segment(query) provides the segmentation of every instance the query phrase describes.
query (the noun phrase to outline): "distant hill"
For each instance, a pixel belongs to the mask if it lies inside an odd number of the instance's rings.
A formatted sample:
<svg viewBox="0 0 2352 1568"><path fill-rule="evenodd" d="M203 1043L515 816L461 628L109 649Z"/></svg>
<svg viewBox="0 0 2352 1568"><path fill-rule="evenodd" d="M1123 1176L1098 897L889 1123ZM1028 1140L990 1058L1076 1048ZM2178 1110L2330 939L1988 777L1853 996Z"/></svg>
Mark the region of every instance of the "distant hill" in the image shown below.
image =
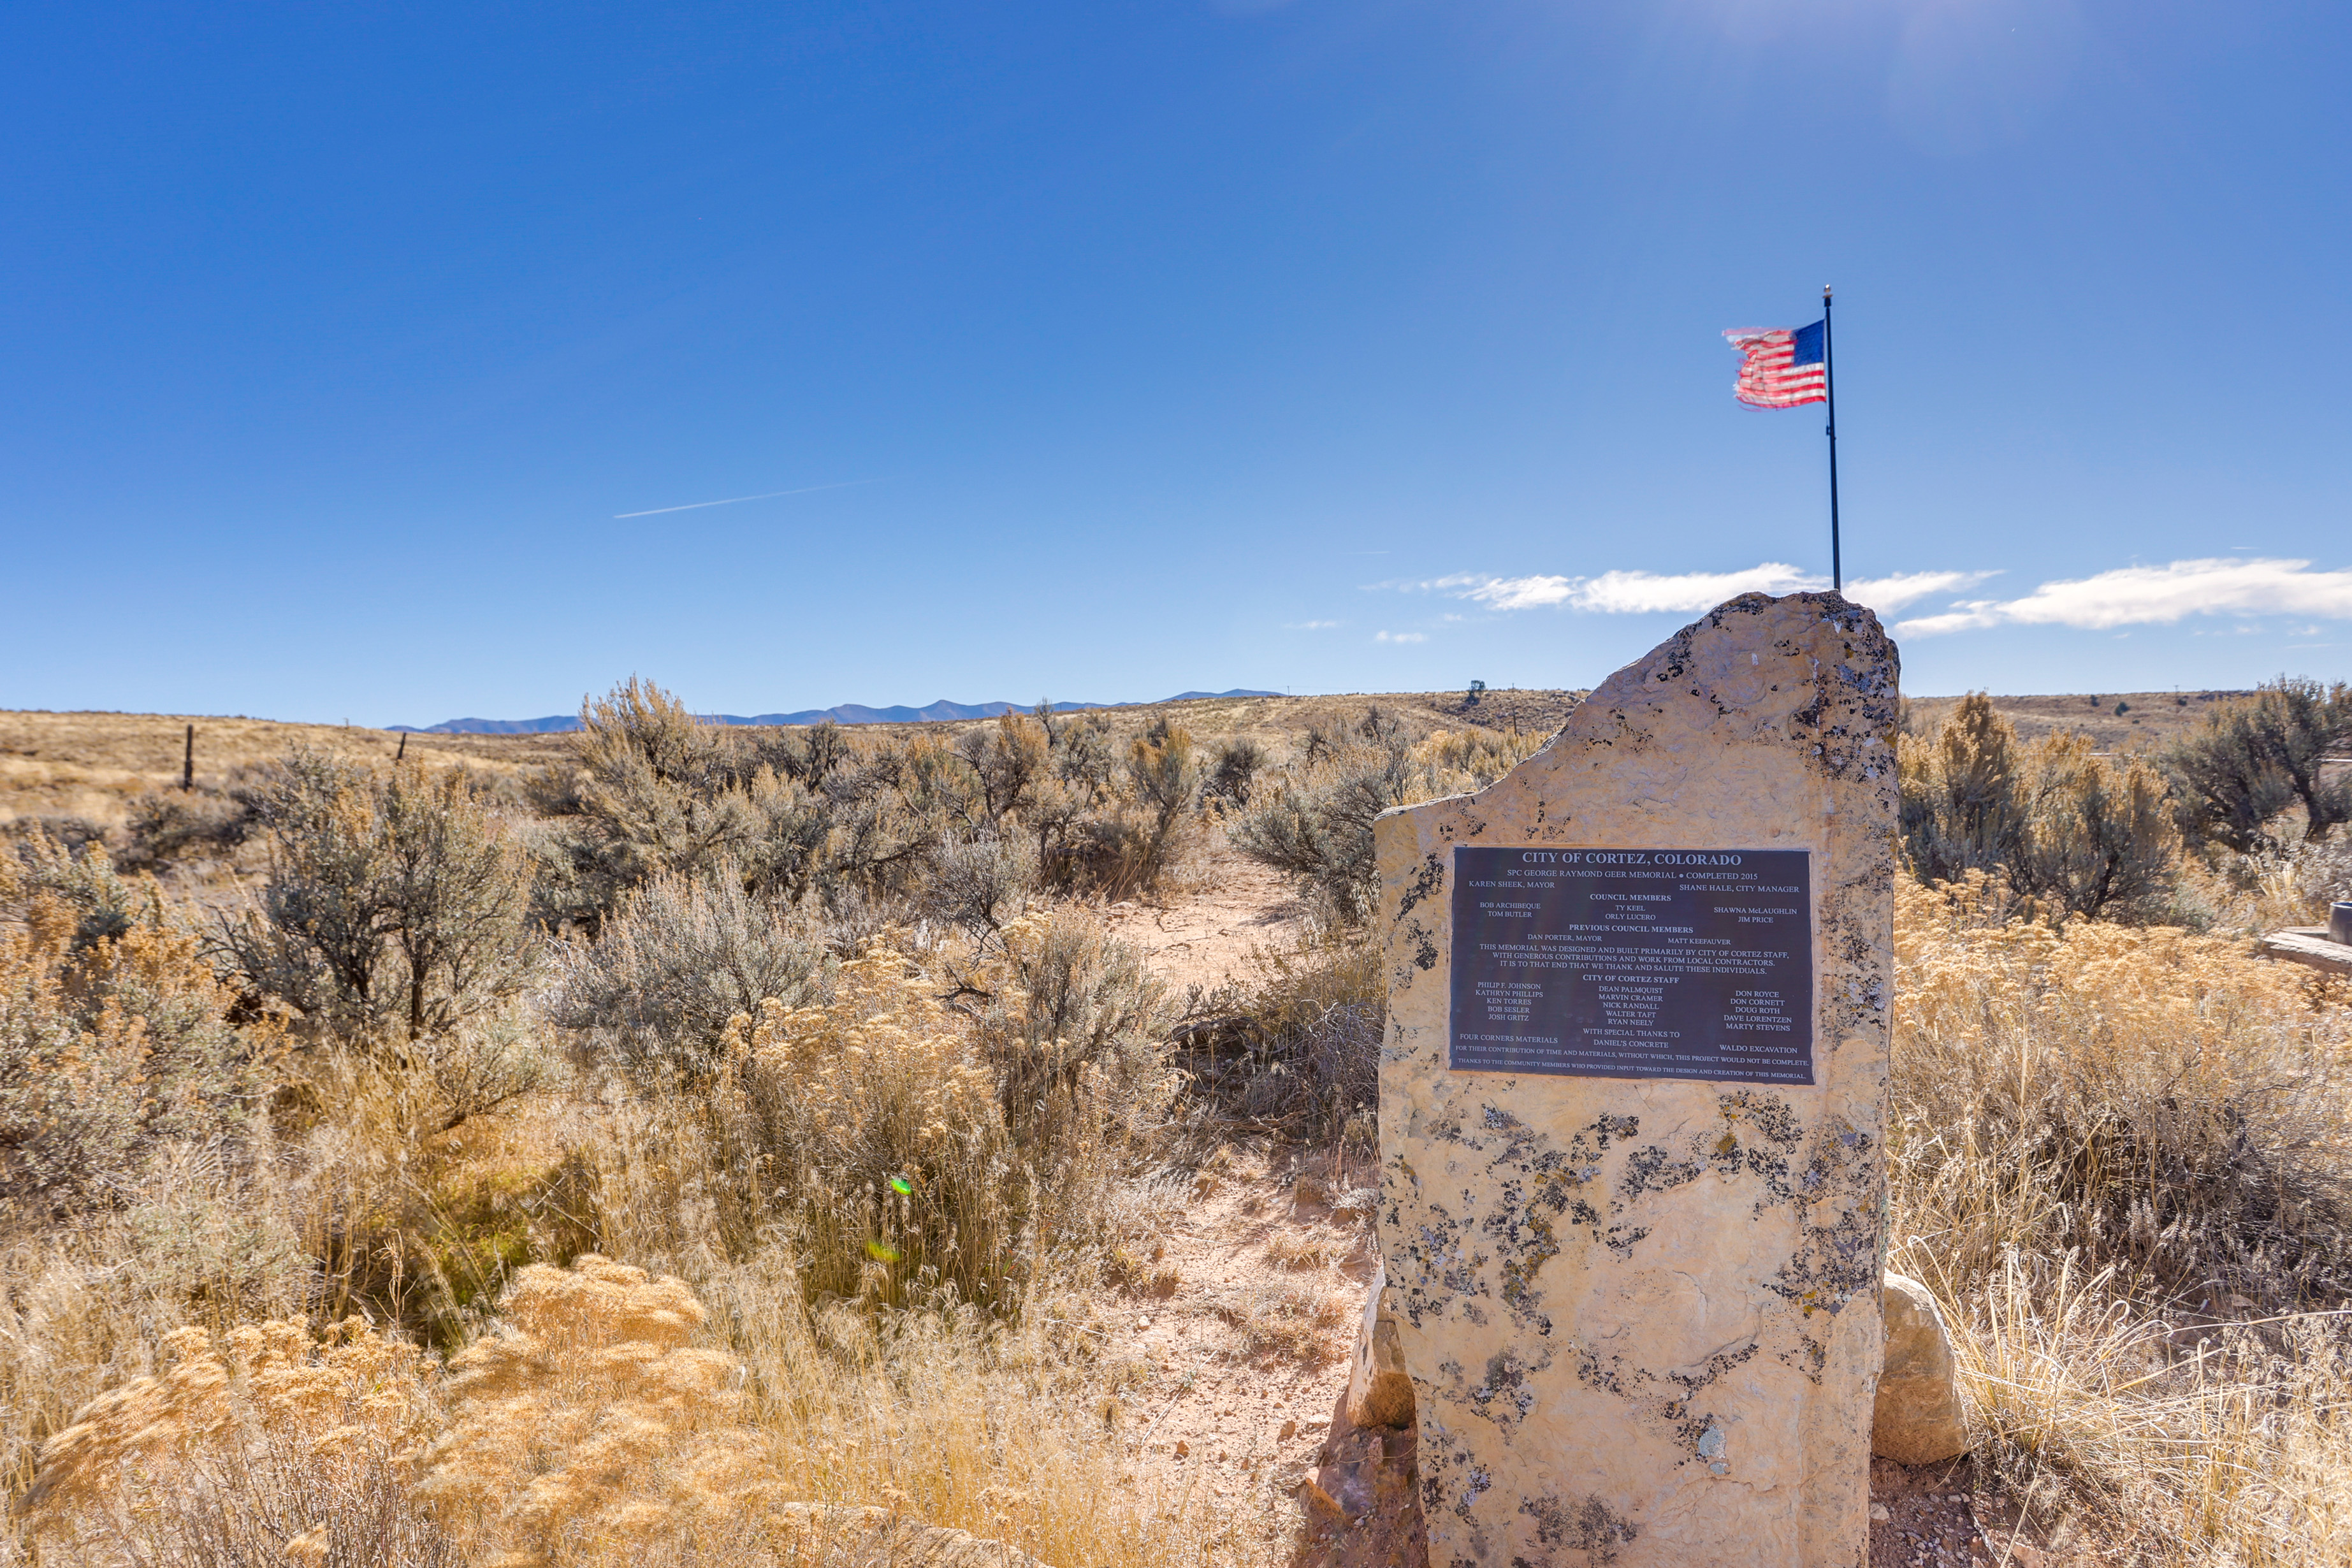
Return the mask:
<svg viewBox="0 0 2352 1568"><path fill-rule="evenodd" d="M1003 701L962 704L942 700L920 708L898 706L877 709L857 704L844 704L829 709L749 716L717 714L703 716L708 722L757 726L804 726L831 721L845 725L959 721L991 718L1011 711L1028 711L1034 705ZM390 732L440 734L537 734L568 732L582 727L574 714L524 720L456 719L427 727L395 725L383 727ZM1279 692L1236 688L1226 692L1185 691L1162 701L1280 696ZM1075 702L1055 702L1055 712L1151 704Z"/></svg>
<svg viewBox="0 0 2352 1568"><path fill-rule="evenodd" d="M508 721L474 718L455 719L429 727L394 725L383 727L388 732L446 734L529 734L567 732L582 727L575 715L556 715L537 719Z"/></svg>

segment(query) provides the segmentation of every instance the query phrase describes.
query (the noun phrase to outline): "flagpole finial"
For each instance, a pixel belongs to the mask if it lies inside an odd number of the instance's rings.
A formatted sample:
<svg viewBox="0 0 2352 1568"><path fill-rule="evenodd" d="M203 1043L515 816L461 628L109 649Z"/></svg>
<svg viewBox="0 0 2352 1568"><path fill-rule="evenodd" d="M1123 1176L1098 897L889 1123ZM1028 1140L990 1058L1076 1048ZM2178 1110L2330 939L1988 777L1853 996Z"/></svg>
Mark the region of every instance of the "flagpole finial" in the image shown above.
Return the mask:
<svg viewBox="0 0 2352 1568"><path fill-rule="evenodd" d="M1832 296L1832 289L1830 285L1825 284L1822 290L1824 300L1828 300Z"/></svg>

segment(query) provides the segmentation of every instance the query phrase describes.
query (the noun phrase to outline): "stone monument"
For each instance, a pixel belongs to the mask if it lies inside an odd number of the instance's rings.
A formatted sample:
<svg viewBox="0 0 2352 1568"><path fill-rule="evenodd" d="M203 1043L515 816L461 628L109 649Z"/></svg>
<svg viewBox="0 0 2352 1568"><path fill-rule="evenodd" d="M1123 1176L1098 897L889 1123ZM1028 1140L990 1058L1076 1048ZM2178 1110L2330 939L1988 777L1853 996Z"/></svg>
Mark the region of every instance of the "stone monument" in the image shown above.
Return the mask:
<svg viewBox="0 0 2352 1568"><path fill-rule="evenodd" d="M1832 595L1748 595L1727 602L1595 689L1545 749L1485 791L1388 813L1376 824L1390 1006L1381 1068L1381 1242L1397 1358L1412 1380L1432 1568L1845 1568L1864 1561L1874 1388L1879 1372L1896 780L1897 653L1870 612Z"/></svg>

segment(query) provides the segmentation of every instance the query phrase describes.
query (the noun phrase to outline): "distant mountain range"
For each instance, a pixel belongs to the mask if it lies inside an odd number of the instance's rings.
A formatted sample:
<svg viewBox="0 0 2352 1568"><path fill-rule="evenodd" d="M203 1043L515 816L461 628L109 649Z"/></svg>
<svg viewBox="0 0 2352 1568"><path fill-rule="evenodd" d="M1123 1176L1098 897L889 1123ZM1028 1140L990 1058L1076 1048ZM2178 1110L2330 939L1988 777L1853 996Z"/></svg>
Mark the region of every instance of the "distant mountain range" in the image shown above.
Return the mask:
<svg viewBox="0 0 2352 1568"><path fill-rule="evenodd" d="M921 708L897 706L878 709L847 703L829 709L750 716L718 714L701 716L706 722L753 726L802 726L831 721L845 725L933 721L993 718L1010 711L1028 711L1034 705L997 701L967 705L943 700ZM536 734L571 732L583 727L577 716L567 714L524 720L456 719L427 727L395 725L384 727L390 732L457 734ZM1162 701L1276 696L1282 693L1244 688L1223 692L1185 691ZM1120 703L1055 702L1055 711L1070 711L1150 704Z"/></svg>

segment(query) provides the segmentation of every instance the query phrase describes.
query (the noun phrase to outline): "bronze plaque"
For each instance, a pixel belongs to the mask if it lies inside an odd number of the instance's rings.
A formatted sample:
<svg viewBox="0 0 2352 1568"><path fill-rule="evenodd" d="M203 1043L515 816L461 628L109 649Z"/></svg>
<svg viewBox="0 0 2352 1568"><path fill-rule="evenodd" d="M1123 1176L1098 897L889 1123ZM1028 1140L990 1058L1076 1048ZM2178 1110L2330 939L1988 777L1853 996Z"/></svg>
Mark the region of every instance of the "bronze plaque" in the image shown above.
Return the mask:
<svg viewBox="0 0 2352 1568"><path fill-rule="evenodd" d="M1812 1084L1813 976L1809 851L1795 850L1455 847L1449 1067L1455 1070L1794 1084Z"/></svg>

